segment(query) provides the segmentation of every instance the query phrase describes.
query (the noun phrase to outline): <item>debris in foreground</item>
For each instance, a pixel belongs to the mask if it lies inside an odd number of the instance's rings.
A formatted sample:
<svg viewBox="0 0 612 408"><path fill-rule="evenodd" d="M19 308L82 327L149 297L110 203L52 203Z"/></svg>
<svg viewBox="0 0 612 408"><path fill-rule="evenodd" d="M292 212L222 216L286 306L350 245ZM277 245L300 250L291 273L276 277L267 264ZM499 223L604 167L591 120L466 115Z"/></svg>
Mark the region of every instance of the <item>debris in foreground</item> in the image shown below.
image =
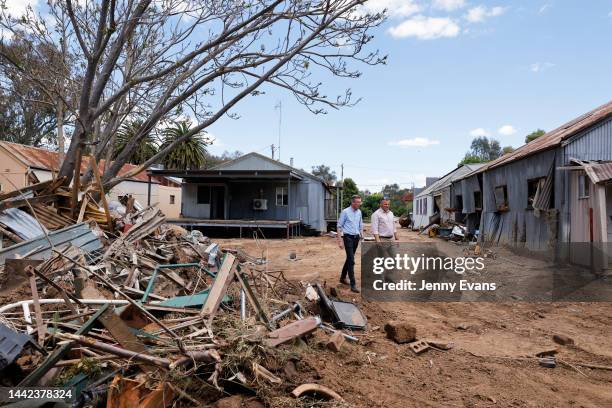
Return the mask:
<svg viewBox="0 0 612 408"><path fill-rule="evenodd" d="M0 196L2 247L0 251L0 285L8 281L22 297L0 307L0 376L3 386L61 386L74 388L78 394L72 406L143 407L168 407L223 406L230 398L257 406L269 405L275 398L299 402L302 396L343 401L341 396L321 384L303 384L289 394L300 374L295 363L286 359L287 351L295 343L304 344L315 331L322 329L330 335L329 350L339 351L347 340L357 342L358 338L342 329L365 329L366 318L354 303L329 300L317 283L308 284L311 307L303 307L297 300L303 295L305 287L286 280L281 272L267 270L267 259L252 256L239 249L223 248L197 231L189 231L166 224L164 215L155 207L142 207L129 197L122 203L97 202L88 186L78 203L71 202L75 197L58 181L43 183ZM316 302L324 315L317 315ZM3 375L5 368L16 375Z"/></svg>

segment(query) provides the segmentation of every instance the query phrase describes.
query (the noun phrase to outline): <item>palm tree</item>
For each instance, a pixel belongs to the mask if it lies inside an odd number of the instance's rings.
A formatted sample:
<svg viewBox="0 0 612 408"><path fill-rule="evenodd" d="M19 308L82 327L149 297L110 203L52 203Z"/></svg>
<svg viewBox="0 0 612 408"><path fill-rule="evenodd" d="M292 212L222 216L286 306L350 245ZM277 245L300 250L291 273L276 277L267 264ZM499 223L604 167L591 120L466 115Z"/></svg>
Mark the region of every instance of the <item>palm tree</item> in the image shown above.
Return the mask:
<svg viewBox="0 0 612 408"><path fill-rule="evenodd" d="M201 133L197 133L179 144L164 157L162 161L166 169L178 169L182 170L191 169L198 169L204 167L207 153L206 148L207 142ZM164 149L165 147L191 130L191 124L187 121L180 121L162 131L163 141L159 149Z"/></svg>
<svg viewBox="0 0 612 408"><path fill-rule="evenodd" d="M142 121L130 121L122 125L116 133L112 159L114 160L134 136L142 125ZM154 155L157 151L157 145L155 137L152 133L148 133L141 141L138 147L129 158L128 162L134 164L142 164Z"/></svg>

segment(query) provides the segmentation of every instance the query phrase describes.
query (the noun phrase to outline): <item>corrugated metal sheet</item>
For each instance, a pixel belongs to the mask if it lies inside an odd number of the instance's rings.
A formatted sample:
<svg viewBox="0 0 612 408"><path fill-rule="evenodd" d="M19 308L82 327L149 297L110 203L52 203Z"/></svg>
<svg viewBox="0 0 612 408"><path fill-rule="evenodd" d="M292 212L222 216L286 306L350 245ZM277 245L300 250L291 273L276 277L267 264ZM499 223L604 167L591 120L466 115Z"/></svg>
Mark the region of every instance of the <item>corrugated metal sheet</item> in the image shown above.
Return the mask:
<svg viewBox="0 0 612 408"><path fill-rule="evenodd" d="M592 166L593 171L596 176L598 180L597 182L606 182L612 180L612 163L600 163L602 164L597 164Z"/></svg>
<svg viewBox="0 0 612 408"><path fill-rule="evenodd" d="M564 147L564 152L565 164L569 163L571 159L586 160L593 160L612 161L612 117L589 129L583 132L567 141Z"/></svg>
<svg viewBox="0 0 612 408"><path fill-rule="evenodd" d="M66 244L71 244L81 249L86 252L90 252L98 250L102 248L102 244L99 239L91 230L88 223L84 222L67 227L63 229L51 232L48 234L51 241L56 248ZM46 237L42 236L31 240L22 242L2 250L0 250L0 265L4 265L6 259L24 255L30 253L27 259L48 259L52 252Z"/></svg>
<svg viewBox="0 0 612 408"><path fill-rule="evenodd" d="M34 217L27 213L17 208L9 208L0 213L0 223L3 224L9 228L22 239L27 240L43 235L48 230L43 226L41 227Z"/></svg>
<svg viewBox="0 0 612 408"><path fill-rule="evenodd" d="M524 247L534 250L540 250L549 249L550 241L557 233L550 227L557 222L546 214L536 217L533 210L527 210L528 202L528 180L547 176L551 167L555 161L556 153L555 149L539 153L527 161L523 160L510 163L505 166L488 170L483 174L483 209L481 225L481 230L484 234L486 241ZM503 185L507 186L508 204L509 209L505 212L497 212L494 195L495 187Z"/></svg>

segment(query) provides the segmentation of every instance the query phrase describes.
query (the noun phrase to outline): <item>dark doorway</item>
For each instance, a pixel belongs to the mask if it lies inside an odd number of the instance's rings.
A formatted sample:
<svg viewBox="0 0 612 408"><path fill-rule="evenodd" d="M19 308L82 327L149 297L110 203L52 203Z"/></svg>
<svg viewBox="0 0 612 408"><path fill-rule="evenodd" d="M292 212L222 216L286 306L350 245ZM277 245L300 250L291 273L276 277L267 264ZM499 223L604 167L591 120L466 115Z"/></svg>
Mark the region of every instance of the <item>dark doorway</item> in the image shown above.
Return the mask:
<svg viewBox="0 0 612 408"><path fill-rule="evenodd" d="M225 219L225 186L213 186L211 192L212 199L211 200L211 219Z"/></svg>

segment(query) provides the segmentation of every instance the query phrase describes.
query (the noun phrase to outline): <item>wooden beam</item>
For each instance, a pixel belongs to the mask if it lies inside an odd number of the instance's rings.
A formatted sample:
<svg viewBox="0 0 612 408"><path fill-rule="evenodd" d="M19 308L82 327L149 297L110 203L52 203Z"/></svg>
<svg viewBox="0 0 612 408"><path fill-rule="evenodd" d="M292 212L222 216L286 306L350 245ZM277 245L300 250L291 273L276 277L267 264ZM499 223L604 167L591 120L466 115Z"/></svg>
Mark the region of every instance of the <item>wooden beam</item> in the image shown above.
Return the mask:
<svg viewBox="0 0 612 408"><path fill-rule="evenodd" d="M225 256L223 263L213 283L208 296L204 304L200 313L204 317L208 317L210 322L215 315L234 275L235 270L234 266L236 259L234 255L228 252Z"/></svg>

